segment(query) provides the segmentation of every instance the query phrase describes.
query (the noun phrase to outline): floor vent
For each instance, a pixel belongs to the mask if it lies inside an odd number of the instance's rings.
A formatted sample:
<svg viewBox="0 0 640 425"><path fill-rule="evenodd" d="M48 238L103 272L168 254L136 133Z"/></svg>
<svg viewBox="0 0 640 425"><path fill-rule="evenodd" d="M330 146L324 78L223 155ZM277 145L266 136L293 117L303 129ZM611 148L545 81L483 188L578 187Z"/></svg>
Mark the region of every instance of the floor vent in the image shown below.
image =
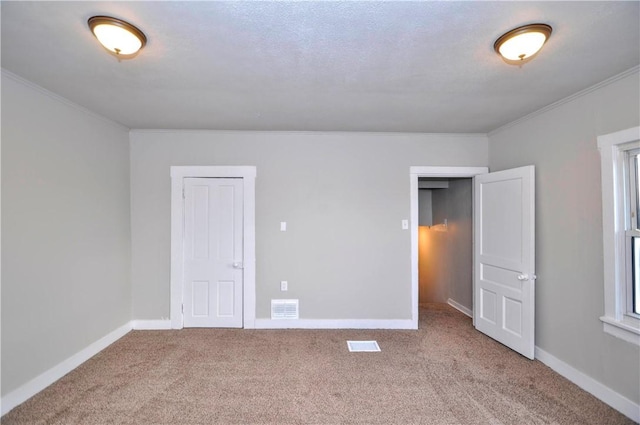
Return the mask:
<svg viewBox="0 0 640 425"><path fill-rule="evenodd" d="M350 352L380 352L381 350L377 342L378 341L347 341L348 347Z"/></svg>
<svg viewBox="0 0 640 425"><path fill-rule="evenodd" d="M279 299L281 300L271 299L271 319L298 319L299 317L298 310L299 304L297 299Z"/></svg>

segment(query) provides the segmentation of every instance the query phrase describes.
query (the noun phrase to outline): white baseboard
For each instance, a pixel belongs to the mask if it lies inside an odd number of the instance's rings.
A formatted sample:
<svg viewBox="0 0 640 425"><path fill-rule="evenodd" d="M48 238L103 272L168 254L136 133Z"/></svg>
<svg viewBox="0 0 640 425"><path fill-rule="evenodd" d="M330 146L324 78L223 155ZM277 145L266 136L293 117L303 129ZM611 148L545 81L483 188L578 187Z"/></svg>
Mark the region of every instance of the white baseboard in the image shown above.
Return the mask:
<svg viewBox="0 0 640 425"><path fill-rule="evenodd" d="M167 319L168 320L134 320L131 322L133 330L167 330L171 329L171 320Z"/></svg>
<svg viewBox="0 0 640 425"><path fill-rule="evenodd" d="M56 381L125 335L132 329L130 321L72 356L6 395L0 399L1 411L1 415L5 414L15 407L24 402Z"/></svg>
<svg viewBox="0 0 640 425"><path fill-rule="evenodd" d="M411 319L403 320L386 320L348 319L343 320L307 319L297 319L293 320L281 319L255 319L255 329L417 329L416 325Z"/></svg>
<svg viewBox="0 0 640 425"><path fill-rule="evenodd" d="M472 310L466 307L450 298L446 302L451 306L464 314L472 319L473 315Z"/></svg>
<svg viewBox="0 0 640 425"><path fill-rule="evenodd" d="M640 405L630 400L580 371L536 346L535 349L535 358L549 367L553 370L602 401L636 422L640 422Z"/></svg>

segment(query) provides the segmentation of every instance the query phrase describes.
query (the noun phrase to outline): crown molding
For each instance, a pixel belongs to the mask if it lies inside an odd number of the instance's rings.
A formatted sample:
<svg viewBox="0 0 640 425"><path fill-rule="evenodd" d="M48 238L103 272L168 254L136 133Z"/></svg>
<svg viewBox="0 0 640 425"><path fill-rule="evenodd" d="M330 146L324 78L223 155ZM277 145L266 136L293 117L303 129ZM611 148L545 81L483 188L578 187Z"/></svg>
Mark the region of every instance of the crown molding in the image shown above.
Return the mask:
<svg viewBox="0 0 640 425"><path fill-rule="evenodd" d="M130 133L134 134L171 133L200 133L235 134L259 134L308 135L318 136L319 135L335 136L346 135L357 135L375 137L406 136L442 138L471 139L481 139L486 140L488 136L486 133L438 133L400 132L383 132L361 131L321 131L281 130L235 130L213 129L131 129Z"/></svg>
<svg viewBox="0 0 640 425"><path fill-rule="evenodd" d="M130 129L122 124L112 120L104 116L90 110L68 99L48 90L1 67L0 72L2 76L10 79L17 83L22 85L48 97L54 100L93 118L103 122L125 132L129 132Z"/></svg>
<svg viewBox="0 0 640 425"><path fill-rule="evenodd" d="M592 92L607 86L627 77L640 72L640 65L637 65L621 73L604 80L594 85L575 93L524 116L508 123L489 132L487 135L492 136L516 125L532 119L549 111L557 108L567 103L571 102Z"/></svg>

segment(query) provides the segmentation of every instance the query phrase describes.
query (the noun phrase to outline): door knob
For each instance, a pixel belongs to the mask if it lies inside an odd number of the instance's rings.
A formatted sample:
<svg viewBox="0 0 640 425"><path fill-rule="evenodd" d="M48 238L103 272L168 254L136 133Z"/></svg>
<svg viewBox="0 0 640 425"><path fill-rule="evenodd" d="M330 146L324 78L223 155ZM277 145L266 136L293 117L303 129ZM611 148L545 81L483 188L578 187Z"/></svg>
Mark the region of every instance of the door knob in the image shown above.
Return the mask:
<svg viewBox="0 0 640 425"><path fill-rule="evenodd" d="M522 275L518 275L517 278L520 281L524 281L529 279L529 276L525 274L520 274Z"/></svg>
<svg viewBox="0 0 640 425"><path fill-rule="evenodd" d="M234 262L233 264L233 268L239 269L243 269L243 263L241 262Z"/></svg>

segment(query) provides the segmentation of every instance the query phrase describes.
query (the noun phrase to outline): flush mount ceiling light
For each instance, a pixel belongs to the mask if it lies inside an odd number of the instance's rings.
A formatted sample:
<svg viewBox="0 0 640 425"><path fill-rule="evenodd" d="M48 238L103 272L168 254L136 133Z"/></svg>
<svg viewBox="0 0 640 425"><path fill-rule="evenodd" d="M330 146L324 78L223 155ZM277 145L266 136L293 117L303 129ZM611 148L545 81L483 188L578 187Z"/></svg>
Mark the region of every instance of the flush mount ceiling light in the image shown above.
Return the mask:
<svg viewBox="0 0 640 425"><path fill-rule="evenodd" d="M116 18L105 16L93 16L88 21L89 27L97 39L106 49L119 58L127 59L135 56L142 47L144 47L147 41L146 37L143 32L128 22Z"/></svg>
<svg viewBox="0 0 640 425"><path fill-rule="evenodd" d="M539 23L522 26L514 29L504 34L495 41L494 46L495 51L502 56L507 63L520 65L528 61L541 49L552 33L552 28L548 25Z"/></svg>

